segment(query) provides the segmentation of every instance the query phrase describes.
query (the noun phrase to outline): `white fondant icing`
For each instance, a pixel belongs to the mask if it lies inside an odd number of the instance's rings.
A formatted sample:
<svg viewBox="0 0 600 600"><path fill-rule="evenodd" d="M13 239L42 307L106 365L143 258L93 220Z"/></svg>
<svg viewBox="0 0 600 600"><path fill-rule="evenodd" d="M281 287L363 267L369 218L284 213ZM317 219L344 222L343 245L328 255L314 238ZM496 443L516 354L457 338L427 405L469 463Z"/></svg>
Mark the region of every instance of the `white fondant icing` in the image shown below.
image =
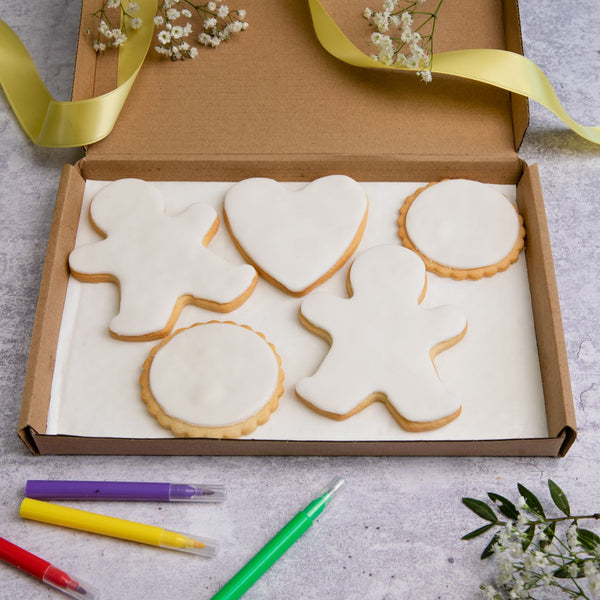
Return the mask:
<svg viewBox="0 0 600 600"><path fill-rule="evenodd" d="M448 305L424 310L418 301L425 285L425 267L423 261L413 252L400 246L387 245L372 248L359 255L351 266L350 278L353 294L351 298L345 299L325 294L313 294L301 304L301 314L313 325L328 332L332 339L331 349L314 375L300 380L296 388L299 395L319 410L343 416L375 394L383 394L398 413L407 420L415 422L435 421L456 413L461 404L447 392L436 373L430 354L434 347L461 334L466 326L465 316L456 308Z"/></svg>
<svg viewBox="0 0 600 600"><path fill-rule="evenodd" d="M279 368L276 356L266 341L253 331L241 326L229 323L207 323L182 330L158 350L150 366L149 378L151 393L165 413L172 417L191 424L206 427L218 427L237 424L257 414L271 399L277 387Z"/></svg>
<svg viewBox="0 0 600 600"><path fill-rule="evenodd" d="M441 378L451 389L460 390L462 416L440 429L418 432L405 431L390 417L385 406L377 402L348 420L336 421L323 417L295 397L295 386L299 379L315 371L330 348L326 342L303 327L297 316L302 299L284 293L260 279L249 300L227 316L227 320L248 324L276 343L288 383L278 408L269 421L247 437L263 440L324 440L328 441L520 439L548 437L525 254L502 275L468 283L430 274L423 307L451 304L464 308L469 324L469 334L449 351L440 353L434 361ZM124 343L106 335L106 326L118 301L118 288L111 284L88 285L71 278L63 315L54 371L47 434L127 438L167 438L172 436L153 418L140 398L139 372L154 342ZM361 182L369 200L369 218L359 251L381 244L398 244L397 217L401 202L424 183L396 182ZM178 214L200 199L219 211L232 182L152 182L164 196L167 215ZM108 182L87 180L76 242L77 247L98 239L87 218L90 199ZM208 247L232 264L240 257L225 226L220 228ZM215 312L188 305L178 319L177 328L215 319ZM345 298L347 265L319 288L326 293ZM513 202L515 186L495 186ZM300 189L304 183L285 183L289 189Z"/></svg>
<svg viewBox="0 0 600 600"><path fill-rule="evenodd" d="M74 249L69 258L70 269L81 275L109 274L118 280L120 288L119 312L110 322L110 330L120 336L142 336L163 330L171 317L178 298L187 295L225 305L237 299L252 285L256 274L254 268L249 265L232 265L206 248L202 241L218 221L218 215L212 207L202 203L195 203L176 216L165 216L163 196L150 184L134 178L117 181L105 187L93 198L90 211L91 221L107 235L106 239Z"/></svg>
<svg viewBox="0 0 600 600"><path fill-rule="evenodd" d="M423 190L410 205L406 217L406 230L415 247L431 260L445 266L461 269L479 268L495 264L503 260L512 250L518 238L520 225L515 208L507 198L492 187L475 181L457 179L442 181Z"/></svg>
<svg viewBox="0 0 600 600"><path fill-rule="evenodd" d="M342 175L334 175L318 179L299 190L292 191L274 180L265 178L254 178L245 180L233 186L227 193L224 204L224 211L234 236L244 251L258 267L290 291L295 293L303 291L328 273L349 249L361 225L368 207L367 197L359 184L350 178Z"/></svg>

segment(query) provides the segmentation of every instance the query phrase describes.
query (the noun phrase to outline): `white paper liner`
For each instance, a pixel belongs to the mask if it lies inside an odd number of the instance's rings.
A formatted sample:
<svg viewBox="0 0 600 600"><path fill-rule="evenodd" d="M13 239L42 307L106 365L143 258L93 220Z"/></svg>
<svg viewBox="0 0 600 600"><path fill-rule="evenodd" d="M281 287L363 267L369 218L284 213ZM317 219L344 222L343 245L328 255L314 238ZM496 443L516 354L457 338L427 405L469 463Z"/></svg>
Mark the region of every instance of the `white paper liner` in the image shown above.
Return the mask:
<svg viewBox="0 0 600 600"><path fill-rule="evenodd" d="M328 350L327 343L301 326L296 313L303 298L293 298L261 279L247 303L231 313L220 314L191 306L184 308L174 329L209 320L232 320L263 333L277 348L285 375L285 393L269 422L250 435L249 439L342 441L405 440L461 440L545 438L548 432L526 266L524 255L505 272L477 281L457 281L428 273L428 287L423 307L452 303L465 310L469 331L461 342L436 357L435 362L440 378L462 401L462 414L446 427L426 432L403 431L382 404L375 403L349 420L334 421L315 413L294 396L295 383L302 377L313 374ZM94 437L151 438L173 437L148 414L140 396L139 376L144 361L155 342L121 342L109 337L107 325L118 309L118 287L110 283L83 283L70 278L60 332L46 433ZM398 211L404 199L423 183L384 183L362 183L369 200L369 220L361 243L355 254L375 245L400 243L397 231ZM196 200L213 205L221 217L221 226L208 247L232 263L243 263L222 221L222 199L232 183L200 182L158 182L158 186L166 198L167 214L176 214ZM90 199L107 182L87 181L76 245L100 239L90 226L87 215ZM349 263L316 290L347 297L345 284ZM514 202L515 186L494 186ZM291 190L305 184L289 183Z"/></svg>

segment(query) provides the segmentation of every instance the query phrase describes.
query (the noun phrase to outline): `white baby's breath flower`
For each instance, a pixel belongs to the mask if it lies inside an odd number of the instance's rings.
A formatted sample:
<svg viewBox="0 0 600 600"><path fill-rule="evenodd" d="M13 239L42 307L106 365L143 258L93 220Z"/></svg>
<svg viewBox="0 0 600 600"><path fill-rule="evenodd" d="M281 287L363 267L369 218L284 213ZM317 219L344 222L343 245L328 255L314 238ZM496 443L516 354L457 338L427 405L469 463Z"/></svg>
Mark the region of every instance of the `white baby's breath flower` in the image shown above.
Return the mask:
<svg viewBox="0 0 600 600"><path fill-rule="evenodd" d="M577 532L577 526L574 524L569 527L567 534L567 542L571 550L575 550L579 545L578 537Z"/></svg>
<svg viewBox="0 0 600 600"><path fill-rule="evenodd" d="M579 569L577 563L574 561L567 566L567 571L570 576L574 578L578 576Z"/></svg>
<svg viewBox="0 0 600 600"><path fill-rule="evenodd" d="M417 73L420 77L425 83L428 83L432 81L432 77L431 72L430 70L422 70Z"/></svg>
<svg viewBox="0 0 600 600"><path fill-rule="evenodd" d="M480 589L482 590L485 600L496 600L499 596L499 594L493 586L489 585L482 585Z"/></svg>
<svg viewBox="0 0 600 600"><path fill-rule="evenodd" d="M529 522L527 518L523 513L519 513L515 524L518 528L521 528L525 526ZM543 530L540 534L539 539L544 542L547 541L547 537L544 533Z"/></svg>
<svg viewBox="0 0 600 600"><path fill-rule="evenodd" d="M406 28L402 32L400 37L401 41L407 43L411 41L412 37L412 33L410 29Z"/></svg>
<svg viewBox="0 0 600 600"><path fill-rule="evenodd" d="M158 43L155 47L156 52L174 60L197 57L198 49L183 39L192 34L193 26L191 22L179 25L175 22L181 17L191 19L195 13L206 18L203 23L204 33L196 38L199 44L211 47L218 47L222 41L228 40L232 35L247 29L246 10L242 9L231 10L222 0L197 4L192 0L157 0L157 13L153 16L153 24L157 29L157 37ZM100 8L92 15L97 21L98 25L92 44L94 50L99 53L107 48L121 46L127 42L125 27L135 30L143 26L142 20L138 15L140 11L139 0L102 0ZM120 8L123 29L115 27L111 24L112 14L107 13L107 9L117 9Z"/></svg>
<svg viewBox="0 0 600 600"><path fill-rule="evenodd" d="M384 13L378 12L373 17L373 21L376 26L381 33L387 32L389 29L389 16Z"/></svg>
<svg viewBox="0 0 600 600"><path fill-rule="evenodd" d="M203 32L198 37L198 42L206 46L210 45L212 37L208 34Z"/></svg>
<svg viewBox="0 0 600 600"><path fill-rule="evenodd" d="M583 569L585 577L589 577L592 578L599 575L599 571L598 568L592 560L589 560L584 563Z"/></svg>
<svg viewBox="0 0 600 600"><path fill-rule="evenodd" d="M121 46L127 41L127 37L121 30L117 29L113 29L112 31L113 37L112 45L117 47Z"/></svg>
<svg viewBox="0 0 600 600"><path fill-rule="evenodd" d="M164 45L168 44L171 40L171 34L170 32L166 30L162 30L158 35L157 37L159 42Z"/></svg>

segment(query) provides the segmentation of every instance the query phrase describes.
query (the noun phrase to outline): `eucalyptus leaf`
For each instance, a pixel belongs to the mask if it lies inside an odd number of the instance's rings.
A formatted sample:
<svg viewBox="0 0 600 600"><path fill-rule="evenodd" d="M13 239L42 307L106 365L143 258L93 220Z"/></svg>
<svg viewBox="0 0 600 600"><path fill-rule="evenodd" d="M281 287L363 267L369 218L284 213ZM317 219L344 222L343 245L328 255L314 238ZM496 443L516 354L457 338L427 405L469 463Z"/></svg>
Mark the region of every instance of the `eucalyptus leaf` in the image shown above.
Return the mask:
<svg viewBox="0 0 600 600"><path fill-rule="evenodd" d="M492 538L488 544L483 551L480 557L482 561L483 560L493 555L494 551L494 547L498 541L499 537L497 533L492 537Z"/></svg>
<svg viewBox="0 0 600 600"><path fill-rule="evenodd" d="M557 508L563 512L566 516L570 517L570 508L568 500L566 496L560 487L556 483L551 480L548 480L548 484L552 499Z"/></svg>
<svg viewBox="0 0 600 600"><path fill-rule="evenodd" d="M488 524L481 527L467 534L460 539L465 540L469 540L479 536L485 533L495 526L495 524L493 523L488 523Z"/></svg>
<svg viewBox="0 0 600 600"><path fill-rule="evenodd" d="M519 482L518 487L519 492L526 502L528 508L532 512L544 520L546 519L544 511L541 503L535 495Z"/></svg>
<svg viewBox="0 0 600 600"><path fill-rule="evenodd" d="M600 538L597 534L592 531L585 529L581 528L577 528L577 537L580 544L585 548L591 552L596 551L600 546Z"/></svg>
<svg viewBox="0 0 600 600"><path fill-rule="evenodd" d="M561 579L572 579L573 577L569 571L569 567L573 564L573 560L571 562L564 565L559 568L553 572L554 577ZM579 578L584 577L583 569L581 565L578 565L578 569L575 578Z"/></svg>
<svg viewBox="0 0 600 600"><path fill-rule="evenodd" d="M518 520L519 512L515 505L511 501L504 497L498 494L490 492L488 495L493 502L497 503L497 507L500 512L505 516L513 520Z"/></svg>
<svg viewBox="0 0 600 600"><path fill-rule="evenodd" d="M556 524L555 520L543 530L543 534L548 538L544 541L540 541L540 548L545 549L551 545L555 536Z"/></svg>
<svg viewBox="0 0 600 600"><path fill-rule="evenodd" d="M524 553L531 543L534 537L535 533L536 525L532 523L526 530L524 533L524 537L522 541L522 549Z"/></svg>
<svg viewBox="0 0 600 600"><path fill-rule="evenodd" d="M463 498L462 501L468 508L483 519L491 522L492 523L498 523L498 519L495 513L491 507L486 503L480 500L471 498Z"/></svg>

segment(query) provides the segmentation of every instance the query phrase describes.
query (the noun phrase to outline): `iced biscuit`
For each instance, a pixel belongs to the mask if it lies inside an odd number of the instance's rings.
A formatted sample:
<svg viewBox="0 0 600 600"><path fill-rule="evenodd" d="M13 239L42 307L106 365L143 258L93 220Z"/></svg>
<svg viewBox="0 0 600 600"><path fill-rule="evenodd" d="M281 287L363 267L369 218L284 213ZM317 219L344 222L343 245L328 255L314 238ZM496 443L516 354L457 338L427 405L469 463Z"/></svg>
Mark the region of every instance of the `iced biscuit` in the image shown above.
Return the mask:
<svg viewBox="0 0 600 600"><path fill-rule="evenodd" d="M165 214L164 200L158 190L150 184L136 179L123 179L107 185L92 199L89 216L92 227L106 239L76 248L69 256L70 270L74 277L85 282L112 282L118 285L120 294L118 314L109 323L110 334L119 340L140 341L160 339L171 331L183 306L190 304L218 312L229 312L241 305L251 294L257 282L257 274L251 265L232 265L206 248L219 226L219 217L213 207L197 202L173 217Z"/></svg>
<svg viewBox="0 0 600 600"><path fill-rule="evenodd" d="M462 404L445 388L437 373L432 359L439 353L459 342L466 333L467 325L464 315L455 307L447 306L425 309L420 306L426 290L426 272L422 260L413 252L400 246L386 245L371 248L358 256L350 268L348 279L348 300L326 294L313 294L301 303L300 320L311 331L328 341L331 347L314 375L301 379L296 386L297 396L317 412L332 419L341 420L351 417L376 401L382 402L400 426L409 431L423 431L442 427L459 416Z"/></svg>
<svg viewBox="0 0 600 600"><path fill-rule="evenodd" d="M282 184L268 178L254 178L245 180L233 186L226 195L224 203L224 217L234 242L246 260L254 265L263 278L294 296L303 296L325 281L344 265L359 244L367 222L368 200L360 185L351 178L340 175L332 175L315 180L297 191L291 191Z"/></svg>
<svg viewBox="0 0 600 600"><path fill-rule="evenodd" d="M210 321L179 330L161 341L151 352L144 364L140 381L143 399L149 411L163 427L170 430L178 437L236 438L247 435L266 422L277 408L283 389L283 373L280 359L274 346L262 335L245 326L230 322Z"/></svg>
<svg viewBox="0 0 600 600"><path fill-rule="evenodd" d="M504 196L492 187L475 181L456 179L432 183L419 189L406 199L400 210L398 222L399 232L403 245L416 252L424 261L427 269L441 276L457 279L478 279L491 276L506 269L517 260L524 245L525 231L522 218L515 206Z"/></svg>

